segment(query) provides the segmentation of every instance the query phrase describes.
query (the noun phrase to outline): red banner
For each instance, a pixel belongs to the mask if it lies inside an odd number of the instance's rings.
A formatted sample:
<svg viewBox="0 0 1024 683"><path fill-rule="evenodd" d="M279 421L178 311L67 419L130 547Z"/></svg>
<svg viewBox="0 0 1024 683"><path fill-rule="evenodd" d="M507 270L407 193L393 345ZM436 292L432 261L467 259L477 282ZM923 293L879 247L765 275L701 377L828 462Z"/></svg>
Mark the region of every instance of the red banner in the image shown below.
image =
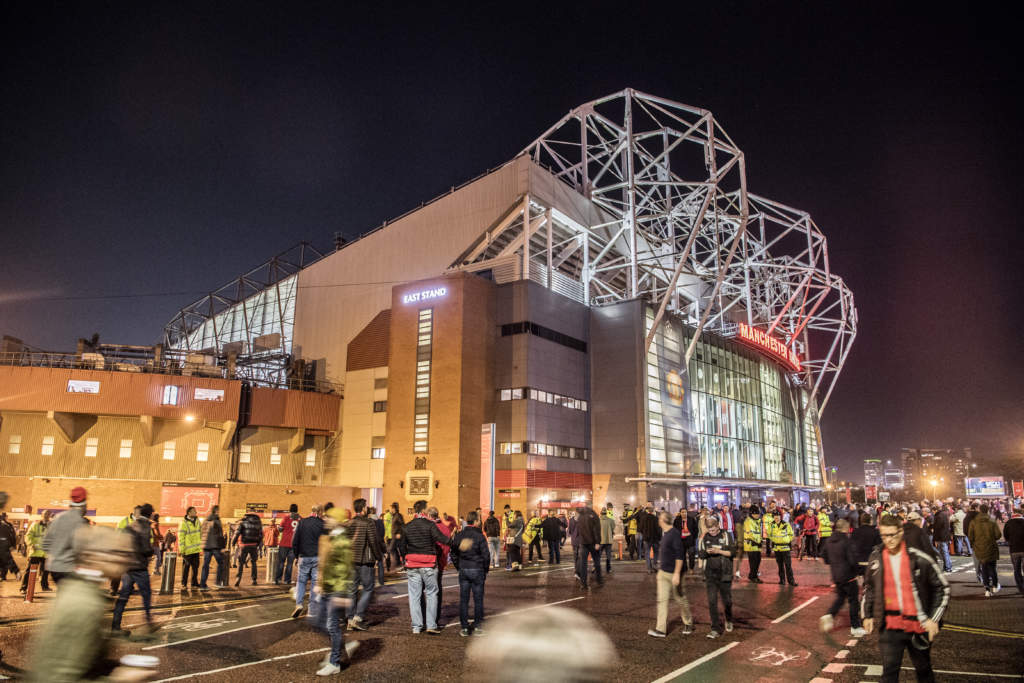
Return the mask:
<svg viewBox="0 0 1024 683"><path fill-rule="evenodd" d="M873 500L877 500L877 486L873 485L866 485L865 488L865 497L867 501Z"/></svg>
<svg viewBox="0 0 1024 683"><path fill-rule="evenodd" d="M165 482L162 487L159 513L163 516L183 517L189 507L195 507L200 518L207 516L213 505L218 505L220 488L219 484L191 484L169 483Z"/></svg>
<svg viewBox="0 0 1024 683"><path fill-rule="evenodd" d="M1024 497L1024 481L1012 481L1012 485L1013 493L1014 497Z"/></svg>

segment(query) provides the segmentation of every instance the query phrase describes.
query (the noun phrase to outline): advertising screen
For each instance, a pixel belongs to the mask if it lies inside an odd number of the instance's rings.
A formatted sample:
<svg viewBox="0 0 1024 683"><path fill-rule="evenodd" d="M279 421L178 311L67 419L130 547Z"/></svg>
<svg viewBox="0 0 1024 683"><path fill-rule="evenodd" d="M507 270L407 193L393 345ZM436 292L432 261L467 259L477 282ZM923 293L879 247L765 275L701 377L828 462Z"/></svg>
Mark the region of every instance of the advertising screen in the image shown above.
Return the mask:
<svg viewBox="0 0 1024 683"><path fill-rule="evenodd" d="M966 494L970 497L997 496L1001 497L1006 495L1006 491L1004 481L1002 477L971 477L966 479Z"/></svg>
<svg viewBox="0 0 1024 683"><path fill-rule="evenodd" d="M195 507L200 518L205 517L213 506L219 503L219 497L220 489L218 484L192 484L170 483L165 482L162 486L160 507L159 511L162 516L183 517L188 507Z"/></svg>

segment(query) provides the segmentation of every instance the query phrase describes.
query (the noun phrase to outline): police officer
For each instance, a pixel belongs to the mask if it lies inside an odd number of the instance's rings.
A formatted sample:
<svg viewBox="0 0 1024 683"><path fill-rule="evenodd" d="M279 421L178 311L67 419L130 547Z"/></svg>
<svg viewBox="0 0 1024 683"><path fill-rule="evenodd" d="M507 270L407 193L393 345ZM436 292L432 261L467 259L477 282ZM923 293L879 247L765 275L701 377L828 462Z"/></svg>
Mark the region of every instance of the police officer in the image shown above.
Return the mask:
<svg viewBox="0 0 1024 683"><path fill-rule="evenodd" d="M752 582L763 583L759 576L759 568L761 560L761 546L763 534L763 521L759 507L752 506L743 524L743 549L748 558L749 572L748 578Z"/></svg>
<svg viewBox="0 0 1024 683"><path fill-rule="evenodd" d="M783 520L781 511L777 509L773 513L773 519L769 529L769 536L772 548L777 562L779 575L779 584L783 585L788 581L791 586L797 586L794 577L791 561L791 546L794 536L792 524Z"/></svg>

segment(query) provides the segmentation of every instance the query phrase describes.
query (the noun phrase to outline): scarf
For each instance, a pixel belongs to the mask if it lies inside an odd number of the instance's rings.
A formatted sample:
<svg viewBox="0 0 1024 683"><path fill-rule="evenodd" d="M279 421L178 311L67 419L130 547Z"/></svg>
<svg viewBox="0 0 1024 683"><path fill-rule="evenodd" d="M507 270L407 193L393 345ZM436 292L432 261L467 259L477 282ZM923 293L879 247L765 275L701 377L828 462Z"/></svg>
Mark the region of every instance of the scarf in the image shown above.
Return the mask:
<svg viewBox="0 0 1024 683"><path fill-rule="evenodd" d="M914 595L914 587L908 552L905 541L901 546L899 557L900 584L902 588L902 595L898 596L890 559L892 555L887 549L883 549L881 561L884 580L884 600L885 628L891 630L900 630L911 633L924 633L925 631L919 620Z"/></svg>

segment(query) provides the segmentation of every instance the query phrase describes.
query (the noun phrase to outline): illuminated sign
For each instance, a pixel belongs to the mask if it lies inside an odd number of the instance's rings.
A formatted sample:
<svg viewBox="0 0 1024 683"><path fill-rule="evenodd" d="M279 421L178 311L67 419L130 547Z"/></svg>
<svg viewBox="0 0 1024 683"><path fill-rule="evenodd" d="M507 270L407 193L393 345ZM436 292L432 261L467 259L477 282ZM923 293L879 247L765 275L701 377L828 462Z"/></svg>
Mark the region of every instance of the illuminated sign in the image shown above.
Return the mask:
<svg viewBox="0 0 1024 683"><path fill-rule="evenodd" d="M799 357L796 352L787 346L781 341L769 335L763 331L752 327L743 323L739 323L738 339L766 353L772 357L780 361L792 371L798 372L802 369Z"/></svg>
<svg viewBox="0 0 1024 683"><path fill-rule="evenodd" d="M225 393L223 389L195 388L194 397L197 400L212 401L223 402Z"/></svg>
<svg viewBox="0 0 1024 683"><path fill-rule="evenodd" d="M68 380L67 387L67 392L72 393L79 393L96 394L100 393L100 381L76 380Z"/></svg>
<svg viewBox="0 0 1024 683"><path fill-rule="evenodd" d="M419 302L442 297L447 295L447 287L438 287L436 288L431 288L408 294L403 295L403 303L407 304Z"/></svg>
<svg viewBox="0 0 1024 683"><path fill-rule="evenodd" d="M968 496L995 496L1002 497L1006 495L1006 491L1004 481L1002 477L972 477L966 479L966 492Z"/></svg>

